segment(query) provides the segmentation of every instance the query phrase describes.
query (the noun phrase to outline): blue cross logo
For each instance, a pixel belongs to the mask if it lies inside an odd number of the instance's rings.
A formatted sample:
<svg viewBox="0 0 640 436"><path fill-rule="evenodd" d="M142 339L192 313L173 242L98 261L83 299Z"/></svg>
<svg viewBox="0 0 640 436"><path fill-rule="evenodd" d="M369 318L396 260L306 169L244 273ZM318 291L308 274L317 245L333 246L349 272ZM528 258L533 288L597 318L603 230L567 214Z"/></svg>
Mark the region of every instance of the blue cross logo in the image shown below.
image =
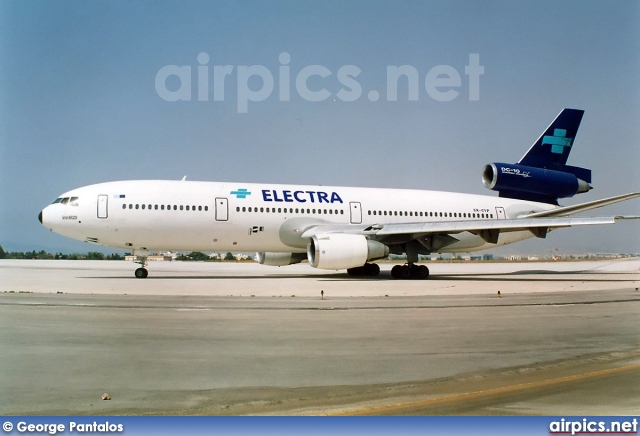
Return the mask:
<svg viewBox="0 0 640 436"><path fill-rule="evenodd" d="M549 144L551 145L551 152L557 154L562 154L564 151L564 147L571 147L573 138L566 138L566 129L554 129L554 136L544 136L543 139L542 145Z"/></svg>
<svg viewBox="0 0 640 436"><path fill-rule="evenodd" d="M247 198L248 195L251 195L251 192L244 188L242 188L235 191L231 191L230 193L231 195L235 195L238 199L243 199Z"/></svg>

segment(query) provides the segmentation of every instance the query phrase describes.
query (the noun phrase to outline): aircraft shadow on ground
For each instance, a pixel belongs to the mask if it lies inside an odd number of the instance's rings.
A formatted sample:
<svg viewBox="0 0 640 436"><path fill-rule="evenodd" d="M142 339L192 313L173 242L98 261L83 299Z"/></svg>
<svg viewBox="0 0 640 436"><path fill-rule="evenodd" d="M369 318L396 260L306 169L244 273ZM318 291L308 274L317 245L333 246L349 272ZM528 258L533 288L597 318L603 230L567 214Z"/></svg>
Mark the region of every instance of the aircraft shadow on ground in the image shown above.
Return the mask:
<svg viewBox="0 0 640 436"><path fill-rule="evenodd" d="M624 275L636 275L637 273L574 271L573 271L524 270L515 272L501 273L471 274L433 274L424 282L435 281L447 281L514 282L518 281L539 282L573 282L577 281L610 283L615 282L627 282L637 280ZM393 279L390 273L382 273L376 277L353 277L346 274L325 274L303 275L299 274L271 275L223 275L219 276L207 275L200 276L178 275L155 275L151 274L144 280L268 280L291 279L316 279L320 281L349 282L364 282L389 281L402 283L406 281ZM106 276L82 277L89 279L112 280L139 280L132 276ZM578 276L580 277L556 277L562 275ZM609 278L602 278L602 276L616 276Z"/></svg>

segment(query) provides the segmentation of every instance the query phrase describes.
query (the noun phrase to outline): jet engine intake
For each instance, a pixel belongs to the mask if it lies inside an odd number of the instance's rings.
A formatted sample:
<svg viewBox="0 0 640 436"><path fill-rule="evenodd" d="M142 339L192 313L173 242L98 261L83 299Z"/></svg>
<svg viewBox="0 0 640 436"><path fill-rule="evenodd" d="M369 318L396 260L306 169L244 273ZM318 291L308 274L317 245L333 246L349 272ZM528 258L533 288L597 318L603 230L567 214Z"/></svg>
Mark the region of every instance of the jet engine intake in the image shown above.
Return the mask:
<svg viewBox="0 0 640 436"><path fill-rule="evenodd" d="M524 197L515 197L508 194L515 193L533 194L531 199L535 200L537 196L557 199L571 197L578 193L588 192L592 188L590 184L570 172L559 171L513 164L497 163L486 164L482 172L482 181L486 188L496 191L500 191L501 195L506 197L528 199Z"/></svg>
<svg viewBox="0 0 640 436"><path fill-rule="evenodd" d="M377 241L369 240L364 235L342 234L327 234L325 235L315 235L309 239L307 250L307 256L311 265L316 268L322 269L335 270L346 269L363 266L367 261L379 259L389 256L389 248L385 245Z"/></svg>

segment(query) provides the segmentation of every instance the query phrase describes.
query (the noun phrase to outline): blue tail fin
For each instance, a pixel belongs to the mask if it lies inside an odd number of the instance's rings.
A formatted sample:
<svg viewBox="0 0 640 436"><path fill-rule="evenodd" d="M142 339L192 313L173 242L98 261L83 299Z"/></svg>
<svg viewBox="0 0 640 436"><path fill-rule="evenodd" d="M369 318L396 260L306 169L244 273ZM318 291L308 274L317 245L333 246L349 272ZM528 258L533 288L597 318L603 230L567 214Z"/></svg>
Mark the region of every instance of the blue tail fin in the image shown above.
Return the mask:
<svg viewBox="0 0 640 436"><path fill-rule="evenodd" d="M566 165L572 146L577 134L584 112L584 110L572 109L567 108L560 113L520 160L517 164L531 167L566 172L573 174L578 178L588 183L591 183L591 170Z"/></svg>
<svg viewBox="0 0 640 436"><path fill-rule="evenodd" d="M500 196L510 198L554 204L558 205L558 199L570 197L578 193L588 192L591 188L591 170L583 168L566 165L567 160L576 136L584 111L575 109L564 109L530 148L517 164L508 164L496 162L485 166L483 170L483 182L488 189L498 191Z"/></svg>

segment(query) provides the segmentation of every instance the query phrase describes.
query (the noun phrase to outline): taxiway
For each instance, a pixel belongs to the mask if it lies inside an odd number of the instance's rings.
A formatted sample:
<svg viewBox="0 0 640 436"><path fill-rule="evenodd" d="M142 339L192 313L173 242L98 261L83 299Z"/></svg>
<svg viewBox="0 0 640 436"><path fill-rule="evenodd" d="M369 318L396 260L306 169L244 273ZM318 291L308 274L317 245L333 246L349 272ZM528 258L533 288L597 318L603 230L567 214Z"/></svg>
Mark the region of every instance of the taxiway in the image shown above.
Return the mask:
<svg viewBox="0 0 640 436"><path fill-rule="evenodd" d="M640 372L640 259L590 262L475 264L432 264L433 279L420 282L350 278L344 273L320 273L305 265L277 269L250 264L199 264L177 263L151 265L149 279L133 279L129 262L0 261L0 414L465 414L635 414L640 406L640 388L636 382ZM109 392L112 401L101 401L102 393Z"/></svg>

